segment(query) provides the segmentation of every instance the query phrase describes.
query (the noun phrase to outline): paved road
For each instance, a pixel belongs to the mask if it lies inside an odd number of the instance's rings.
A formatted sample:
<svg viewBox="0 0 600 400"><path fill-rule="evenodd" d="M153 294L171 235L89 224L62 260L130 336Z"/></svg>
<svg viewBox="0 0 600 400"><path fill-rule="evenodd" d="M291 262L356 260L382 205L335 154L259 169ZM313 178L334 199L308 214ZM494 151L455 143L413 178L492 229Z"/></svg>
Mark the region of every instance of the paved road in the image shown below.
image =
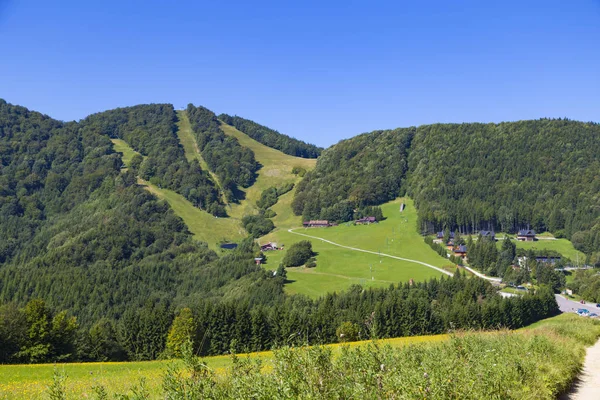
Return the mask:
<svg viewBox="0 0 600 400"><path fill-rule="evenodd" d="M478 272L471 268L467 266L464 266L465 270L466 269L475 275L479 277L490 281L499 283L503 281L502 280L501 278L494 277L490 277Z"/></svg>
<svg viewBox="0 0 600 400"><path fill-rule="evenodd" d="M600 308L597 308L595 304L591 303L581 304L580 303L566 298L561 295L555 295L555 296L561 312L574 312L581 308L586 309L593 313L600 314Z"/></svg>
<svg viewBox="0 0 600 400"><path fill-rule="evenodd" d="M288 229L288 232L318 240L340 247L356 251L373 254L400 260L416 263L436 270L450 276L454 275L448 271L442 269L426 263L416 260L409 259L378 252L366 250L339 244L322 238L292 231L294 229Z"/></svg>

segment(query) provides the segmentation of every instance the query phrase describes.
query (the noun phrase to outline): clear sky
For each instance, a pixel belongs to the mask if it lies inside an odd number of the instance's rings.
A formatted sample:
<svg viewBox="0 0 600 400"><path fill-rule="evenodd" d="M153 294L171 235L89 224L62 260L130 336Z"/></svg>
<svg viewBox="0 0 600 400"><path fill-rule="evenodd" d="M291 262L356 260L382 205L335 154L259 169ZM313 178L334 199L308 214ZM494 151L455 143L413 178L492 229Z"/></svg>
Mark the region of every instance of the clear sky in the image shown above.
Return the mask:
<svg viewBox="0 0 600 400"><path fill-rule="evenodd" d="M93 112L140 103L169 102L180 108L191 102L221 112L243 116L309 142L325 146L366 131L441 122L486 122L553 117L600 121L600 0L440 1L195 1L66 1L0 0L0 98L64 120L78 120Z"/></svg>

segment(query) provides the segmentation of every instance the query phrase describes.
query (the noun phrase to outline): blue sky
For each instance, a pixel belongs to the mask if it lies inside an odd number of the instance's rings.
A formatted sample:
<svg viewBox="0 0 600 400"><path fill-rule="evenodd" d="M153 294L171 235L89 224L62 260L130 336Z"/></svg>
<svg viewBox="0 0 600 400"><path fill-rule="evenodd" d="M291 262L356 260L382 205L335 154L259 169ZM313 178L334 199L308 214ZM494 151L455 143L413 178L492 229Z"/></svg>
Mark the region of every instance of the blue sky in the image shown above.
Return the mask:
<svg viewBox="0 0 600 400"><path fill-rule="evenodd" d="M243 116L309 142L325 146L366 131L441 122L491 122L548 117L565 117L587 121L600 119L600 0L554 1L363 1L305 1L301 2L263 1L56 1L0 0L0 97L64 120L80 119L93 112L140 103L169 102L179 108L191 102L221 112Z"/></svg>

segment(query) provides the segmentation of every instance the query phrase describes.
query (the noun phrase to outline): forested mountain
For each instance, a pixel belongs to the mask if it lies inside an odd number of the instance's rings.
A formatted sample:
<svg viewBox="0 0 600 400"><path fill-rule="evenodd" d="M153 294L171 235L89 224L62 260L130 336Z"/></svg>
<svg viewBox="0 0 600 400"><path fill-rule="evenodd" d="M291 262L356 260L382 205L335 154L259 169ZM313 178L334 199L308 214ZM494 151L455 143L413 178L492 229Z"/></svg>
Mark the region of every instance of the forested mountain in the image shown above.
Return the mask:
<svg viewBox="0 0 600 400"><path fill-rule="evenodd" d="M206 210L214 215L225 216L225 211L223 205L219 203L219 194L207 171L202 171L197 161L188 162L177 137L175 124L177 116L172 105L168 104L151 104L115 109L91 115L81 122L83 129L107 135L111 138L123 139L135 150L144 156L143 160L135 157L131 166L142 178L155 184L175 191L181 194L197 207Z"/></svg>
<svg viewBox="0 0 600 400"><path fill-rule="evenodd" d="M600 124L543 119L495 124L439 124L365 134L339 143L324 151L313 171L299 184L293 204L294 212L307 218L325 218L347 220L352 217L346 210L368 204L379 204L397 196L405 191L414 198L418 211L421 230L432 232L448 228L452 231L473 232L484 229L512 232L520 228L530 227L538 231L549 230L558 236L572 239L577 248L589 254L600 247Z"/></svg>
<svg viewBox="0 0 600 400"><path fill-rule="evenodd" d="M190 103L187 108L187 113L202 156L210 168L218 176L228 201L239 201L242 195L238 187L248 188L256 180L256 172L260 166L255 159L254 154L251 150L240 145L237 139L225 135L219 127L219 121L213 112L203 107L195 107Z"/></svg>
<svg viewBox="0 0 600 400"><path fill-rule="evenodd" d="M298 157L307 158L317 158L321 153L322 149L316 146L280 133L274 130L250 120L242 118L238 116L231 116L226 114L222 114L217 117L229 125L233 126L237 129L259 142L265 145L281 151L286 154Z"/></svg>
<svg viewBox="0 0 600 400"><path fill-rule="evenodd" d="M446 227L467 231L491 228L511 232L528 226L540 232L548 230L570 238L575 232L592 228L600 214L600 125L563 120L542 119L498 124L439 124L419 127L415 136L409 160L410 176L407 186L409 194L413 196L423 223L430 223L436 228Z"/></svg>
<svg viewBox="0 0 600 400"><path fill-rule="evenodd" d="M408 150L415 132L414 128L372 132L342 141L322 153L314 170L306 174L298 186L292 206L296 215L303 215L305 219L348 220L352 218L354 208L380 204L398 197L408 166Z"/></svg>
<svg viewBox="0 0 600 400"><path fill-rule="evenodd" d="M0 302L16 301L20 304L35 298L43 298L50 306L68 310L78 316L80 324L89 324L103 317L117 318L149 301L173 304L180 300L198 297L203 299L236 298L272 300L282 293L279 283L253 262L255 248L251 240L230 255L220 258L204 244L193 241L182 220L174 214L166 203L158 200L137 184L133 171L121 172L121 158L113 149L106 130L101 130L103 116L96 116L79 124L59 122L35 112L0 101L0 152L1 156L0 181ZM136 147L150 156L155 150L144 147L149 141L136 143ZM130 132L121 128L127 121L114 126L122 137ZM252 290L253 285L259 285L266 290ZM134 135L127 138L135 143Z"/></svg>

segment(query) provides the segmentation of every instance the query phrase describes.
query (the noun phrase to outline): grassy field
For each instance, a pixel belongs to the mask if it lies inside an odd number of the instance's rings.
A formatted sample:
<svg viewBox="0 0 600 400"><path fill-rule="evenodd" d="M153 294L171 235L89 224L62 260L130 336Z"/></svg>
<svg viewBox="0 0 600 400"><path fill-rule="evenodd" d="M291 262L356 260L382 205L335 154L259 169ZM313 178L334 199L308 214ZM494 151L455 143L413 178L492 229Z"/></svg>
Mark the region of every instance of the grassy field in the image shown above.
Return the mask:
<svg viewBox="0 0 600 400"><path fill-rule="evenodd" d="M160 393L162 378L170 361L155 361L149 362L99 363L87 363L28 365L0 365L0 399L47 399L47 387L51 384L53 374L55 369L66 375L65 387L68 399L94 398L92 386L102 385L110 389L110 393L123 393L144 378L153 399L165 398ZM471 334L484 341L494 341L498 338L504 338L508 335L517 340L521 336L526 339L532 335L544 335L553 342L560 341L566 345L570 338L578 339L577 346L586 345L598 334L598 325L572 314L563 314L556 317L541 321L512 333L504 331L497 333ZM402 349L409 345L416 345L434 352L437 347L456 339L448 335L434 335L389 339L377 341L381 345L389 345L394 349ZM204 358L205 364L219 376L224 376L231 365L230 355ZM244 355L240 358L262 359L268 371L273 359L273 352L263 352ZM558 366L552 365L547 359L539 364L539 371L535 374L547 374L556 372ZM342 346L338 344L325 346L332 349L334 357L338 357L342 352ZM350 344L350 349L362 348L372 342L355 342ZM472 363L474 358L465 353L461 362ZM495 349L492 353L484 354L483 358L493 356L502 358L502 354L495 354ZM565 379L572 377L562 375L563 385ZM543 345L544 351L548 351L547 345ZM464 349L469 352L478 349ZM520 357L514 353L511 357ZM578 355L582 349L577 348Z"/></svg>
<svg viewBox="0 0 600 400"><path fill-rule="evenodd" d="M181 195L173 191L166 189L161 189L151 183L138 178L138 183L144 186L147 190L155 195L159 198L167 201L175 213L183 219L195 239L201 241L208 243L210 248L217 249L220 241L236 241L244 238L246 234L241 225L239 220L231 218L217 218L206 212L194 206Z"/></svg>
<svg viewBox="0 0 600 400"><path fill-rule="evenodd" d="M65 364L13 365L0 365L0 399L47 399L46 390L51 383L55 369L67 376L66 385L68 399L93 398L92 386L102 385L108 388L114 393L123 393L139 382L141 378L145 379L149 389L157 395L152 398L158 399L163 398L158 394L164 373L171 361L150 361L142 362L73 363ZM381 343L397 347L421 343L435 343L447 340L450 335L431 335L380 340ZM227 368L231 366L231 356L216 356L203 359L207 365L218 374L225 374ZM271 351L257 353L243 354L239 357L269 361L274 356ZM341 345L337 344L325 346L338 352ZM350 343L352 347L363 346L368 341Z"/></svg>
<svg viewBox="0 0 600 400"><path fill-rule="evenodd" d="M442 276L440 272L418 264L367 253L358 252L336 246L319 240L310 239L317 254L317 268L288 268L288 278L292 281L285 286L288 293L300 293L315 297L329 292L347 289L352 284L362 284L366 286L386 286L392 283L405 282L412 278L417 281ZM297 232L319 237L340 244L411 259L415 259L441 268L450 266L450 270L454 270L450 263L427 246L416 230L416 212L411 199L406 198L396 200L381 206L386 219L377 224L358 226L346 224L337 227L305 229L299 228ZM307 238L291 233L284 229L279 229L260 239L260 243L274 241L287 247L293 243ZM267 253L266 268L275 269L283 258L285 251L273 251ZM405 211L400 212L399 208L403 201L406 205ZM300 220L296 219L297 223L296 228L300 224Z"/></svg>
<svg viewBox="0 0 600 400"><path fill-rule="evenodd" d="M132 159L134 155L139 154L139 153L132 149L126 142L121 139L111 139L114 147L115 151L122 154L122 158L123 164L127 167L129 167Z"/></svg>
<svg viewBox="0 0 600 400"><path fill-rule="evenodd" d="M513 240L517 247L527 250L553 250L568 258L575 263L578 258L580 263L584 263L585 259L585 254L575 249L572 243L566 239L562 238L552 240L548 239L544 239L533 242L525 242ZM502 241L498 241L500 247Z"/></svg>
<svg viewBox="0 0 600 400"><path fill-rule="evenodd" d="M245 189L246 199L239 204L230 204L228 210L228 214L236 218L240 218L246 215L257 213L256 201L260 198L262 191L272 186L277 186L291 182L298 182L301 178L291 173L293 167L298 166L302 167L308 170L312 169L316 164L316 159L306 159L287 155L278 150L271 148L260 143L241 132L228 124L222 123L221 128L225 134L237 138L241 145L250 149L254 152L256 159L262 166L258 173L257 181L249 188ZM274 220L276 225L282 224L283 225L289 224L288 218L294 217L286 204L290 204L294 194L290 192L279 200L285 202L278 206L272 207L276 212L280 212L284 215Z"/></svg>

